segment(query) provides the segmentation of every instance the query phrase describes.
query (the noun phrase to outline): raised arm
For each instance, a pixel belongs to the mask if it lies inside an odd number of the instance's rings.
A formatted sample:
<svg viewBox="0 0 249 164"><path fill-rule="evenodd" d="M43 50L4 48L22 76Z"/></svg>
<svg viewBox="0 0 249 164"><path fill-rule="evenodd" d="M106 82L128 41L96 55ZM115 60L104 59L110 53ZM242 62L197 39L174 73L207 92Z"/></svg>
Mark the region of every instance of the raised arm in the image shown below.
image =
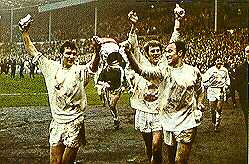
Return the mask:
<svg viewBox="0 0 249 164"><path fill-rule="evenodd" d="M30 15L27 15L27 16L19 21L19 27L22 33L22 36L24 44L26 50L30 55L34 57L38 55L38 51L37 50L33 44L30 38L29 34L28 30L29 31L32 20Z"/></svg>
<svg viewBox="0 0 249 164"><path fill-rule="evenodd" d="M31 40L28 32L26 31L22 33L23 40L26 51L32 56L34 57L38 55L38 51L37 50L33 44Z"/></svg>
<svg viewBox="0 0 249 164"><path fill-rule="evenodd" d="M128 15L128 19L131 24L131 29L129 33L128 41L131 45L133 49L134 58L139 62L141 62L141 58L142 54L139 47L137 33L136 35L137 28L136 26L139 18L138 17L136 12L132 10L133 11L130 11Z"/></svg>
<svg viewBox="0 0 249 164"><path fill-rule="evenodd" d="M125 46L125 49L124 50L127 56L127 58L130 64L131 69L132 69L137 73L140 75L142 75L142 70L139 65L139 62L133 57L132 53L132 49L133 49L131 45L132 44L127 43Z"/></svg>
<svg viewBox="0 0 249 164"><path fill-rule="evenodd" d="M131 23L131 29L130 34L131 34L135 33L136 27L136 25L138 21L138 17L135 11L133 11L133 10L129 12L128 15L129 22Z"/></svg>
<svg viewBox="0 0 249 164"><path fill-rule="evenodd" d="M185 17L185 10L178 5L180 4L176 4L176 6L174 10L175 19L174 26L174 30L171 37L170 42L175 42L177 40L181 40L180 33L182 26L181 28L181 23L183 20L184 15Z"/></svg>
<svg viewBox="0 0 249 164"><path fill-rule="evenodd" d="M185 10L178 5L180 4L176 4L176 8L174 9L175 19L174 31L179 31L181 22L182 21L184 16L185 16Z"/></svg>
<svg viewBox="0 0 249 164"><path fill-rule="evenodd" d="M91 62L92 62L91 66L90 68L92 72L96 72L97 71L100 59L100 54L101 44L100 44L95 40L97 39L93 39L92 41L93 47L94 45L94 50L95 52Z"/></svg>

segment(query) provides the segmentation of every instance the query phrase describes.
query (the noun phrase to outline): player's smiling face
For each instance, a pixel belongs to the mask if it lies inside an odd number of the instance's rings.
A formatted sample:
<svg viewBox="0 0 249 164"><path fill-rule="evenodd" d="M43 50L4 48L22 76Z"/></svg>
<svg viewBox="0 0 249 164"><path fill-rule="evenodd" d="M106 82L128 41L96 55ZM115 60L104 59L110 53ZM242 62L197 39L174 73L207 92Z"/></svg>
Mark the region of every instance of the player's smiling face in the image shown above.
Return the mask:
<svg viewBox="0 0 249 164"><path fill-rule="evenodd" d="M77 58L78 57L77 50L75 49L72 50L72 49L65 47L63 55L64 60L63 58L63 66L66 68L70 68L75 62L75 61Z"/></svg>
<svg viewBox="0 0 249 164"><path fill-rule="evenodd" d="M169 65L174 67L178 62L179 58L179 57L176 51L176 47L175 43L172 43L168 45L166 49L166 57Z"/></svg>
<svg viewBox="0 0 249 164"><path fill-rule="evenodd" d="M159 46L153 47L150 46L149 49L147 59L148 57L149 62L153 64L153 65L157 65L157 64L161 58L162 52L161 54L161 50Z"/></svg>

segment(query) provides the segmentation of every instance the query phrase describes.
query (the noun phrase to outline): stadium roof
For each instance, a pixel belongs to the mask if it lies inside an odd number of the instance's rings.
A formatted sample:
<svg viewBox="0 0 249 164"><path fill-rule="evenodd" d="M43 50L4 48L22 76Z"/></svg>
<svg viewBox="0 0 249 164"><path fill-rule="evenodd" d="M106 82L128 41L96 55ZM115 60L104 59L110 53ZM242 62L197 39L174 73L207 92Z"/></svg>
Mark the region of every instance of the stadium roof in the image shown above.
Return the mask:
<svg viewBox="0 0 249 164"><path fill-rule="evenodd" d="M56 2L64 1L62 0L0 0L0 10L8 10L12 8L23 8L28 7L41 5L48 4Z"/></svg>

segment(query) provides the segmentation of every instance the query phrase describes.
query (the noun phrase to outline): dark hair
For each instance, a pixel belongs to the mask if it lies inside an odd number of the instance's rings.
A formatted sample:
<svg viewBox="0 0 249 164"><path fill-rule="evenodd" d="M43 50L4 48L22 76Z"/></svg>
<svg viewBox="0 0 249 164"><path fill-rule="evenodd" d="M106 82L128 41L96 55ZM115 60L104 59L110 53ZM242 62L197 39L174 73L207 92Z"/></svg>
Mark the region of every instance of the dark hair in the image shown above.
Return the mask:
<svg viewBox="0 0 249 164"><path fill-rule="evenodd" d="M222 59L220 60L223 61L222 57L219 55L218 55L214 57L213 60L214 64L218 59Z"/></svg>
<svg viewBox="0 0 249 164"><path fill-rule="evenodd" d="M152 40L150 41L146 43L145 42L144 49L145 53L147 53L148 55L149 47L157 47L158 46L162 52L162 45L159 41L155 40Z"/></svg>
<svg viewBox="0 0 249 164"><path fill-rule="evenodd" d="M60 48L60 53L63 54L65 49L66 48L70 48L72 50L76 50L77 52L77 47L75 43L75 42L70 41L66 41Z"/></svg>
<svg viewBox="0 0 249 164"><path fill-rule="evenodd" d="M176 51L177 53L182 50L183 54L184 57L185 55L187 50L186 45L187 44L183 41L178 40L178 41L173 42L171 43L175 43L176 47Z"/></svg>
<svg viewBox="0 0 249 164"><path fill-rule="evenodd" d="M107 64L110 65L111 65L112 62L116 60L120 63L124 62L123 61L123 58L121 54L118 52L113 52L109 54L107 58Z"/></svg>

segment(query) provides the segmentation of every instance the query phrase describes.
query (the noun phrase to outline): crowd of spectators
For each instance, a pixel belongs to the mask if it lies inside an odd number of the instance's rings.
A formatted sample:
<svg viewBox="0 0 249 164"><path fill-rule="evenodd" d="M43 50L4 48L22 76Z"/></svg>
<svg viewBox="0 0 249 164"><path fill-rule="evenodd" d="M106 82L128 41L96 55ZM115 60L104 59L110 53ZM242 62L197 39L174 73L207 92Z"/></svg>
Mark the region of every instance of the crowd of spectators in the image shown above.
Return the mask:
<svg viewBox="0 0 249 164"><path fill-rule="evenodd" d="M140 18L138 25L139 27L138 35L160 35L171 34L174 23L172 8L174 8L174 3L130 3L129 4L121 3L115 2L117 3L111 4L98 5L97 14L97 34L102 37L107 36L115 37L122 40L126 38L126 35L129 28L129 24L127 18L127 14L130 10L134 10L139 14ZM91 4L86 4L53 11L51 13L52 22L51 27L51 36L53 41L57 41L71 39L75 39L88 38L94 35L95 25L95 6ZM214 29L214 7L213 3L205 1L201 2L185 3L183 5L187 12L187 23L185 28L189 31L196 33L207 30ZM219 3L218 22L218 26L220 30L231 29L248 26L248 11L246 7L242 2L232 5L233 7L229 7L231 4L223 2L225 4ZM35 21L33 22L32 29L36 29L31 32L33 41L44 41L48 40L49 16L49 12L39 13L38 10L32 9L29 10L19 11L13 14L17 17L13 20L16 25L19 19L28 13L32 15ZM10 39L9 17L7 16L11 13L3 13L7 17L3 16L0 24L1 28L0 32L2 41L9 41ZM21 37L18 31L18 27L14 26L13 29L13 41L21 41ZM61 21L61 16L68 21Z"/></svg>
<svg viewBox="0 0 249 164"><path fill-rule="evenodd" d="M18 44L14 43L5 43L0 45L0 74L11 75L14 79L15 75L15 74L19 74L21 79L22 78L23 78L25 74L30 74L30 77L33 78L33 74L40 74L40 70L36 67L32 61L32 59L27 53L24 49L22 42ZM59 53L59 49L62 43L62 41L55 42L49 43L50 42L35 42L34 44L38 50L50 59L57 61L61 61L61 54ZM79 55L78 62L83 64L91 60L91 56L93 55L93 49L90 44L90 39L83 39L79 40L75 40L79 49Z"/></svg>
<svg viewBox="0 0 249 164"><path fill-rule="evenodd" d="M187 15L186 15L183 33L188 46L188 55L185 62L199 68L203 74L213 63L213 59L218 55L222 57L230 71L239 65L244 60L241 54L245 46L248 45L248 28L237 28L230 30L223 29L223 30L215 33L213 30L214 22L213 10L209 8L201 8L197 10L197 8L186 6ZM125 6L121 9L118 10L113 7L102 8L98 10L98 19L97 34L101 37L110 37L114 38L119 42L126 40L130 27L130 25L127 19L127 14L131 9L135 10L139 15L139 21L137 25L140 45L142 46L146 40L153 38L157 39L166 45L169 41L170 35L172 33L174 22L174 17L172 11L174 3L163 7L155 6L135 6L132 8L129 6ZM77 9L68 8L64 15L68 21L73 21L73 23L64 22L60 21L58 14L55 13L52 31L53 41L50 43L46 41L46 31L40 26L43 20L34 18L34 23L32 26L32 40L36 41L35 45L39 51L40 51L49 58L55 60L60 60L59 47L64 40L75 40L79 48L80 57L79 62L88 62L93 52L93 51L90 45L90 39L94 34L94 15L84 11L78 15L73 14L71 13ZM18 44L13 42L12 44L8 43L3 43L0 47L1 67L7 62L10 68L13 59L19 66L22 62L31 60L26 53L21 43ZM93 7L87 10L94 10ZM47 16L47 14L43 14L43 16Z"/></svg>
<svg viewBox="0 0 249 164"><path fill-rule="evenodd" d="M243 50L248 44L248 29L239 29L234 31L226 31L220 34L216 34L212 31L200 33L196 36L192 35L185 35L187 36L186 40L188 44L188 51L187 55L186 62L193 66L197 66L201 71L203 73L214 64L213 60L217 56L221 56L226 66L229 71L236 68L240 64L246 59L243 55Z"/></svg>
<svg viewBox="0 0 249 164"><path fill-rule="evenodd" d="M203 73L214 64L213 59L217 56L221 56L224 61L227 68L231 71L244 61L243 52L244 47L248 44L248 29L238 29L234 31L227 31L222 33L216 34L214 32L210 31L201 32L197 35L190 33L185 35L185 39L187 43L188 49L187 56L185 62L191 65L198 67L201 71ZM1 67L7 64L10 68L12 60L16 61L17 65L21 65L22 62L29 61L31 60L26 53L22 45L6 43L0 46ZM50 43L46 42L36 42L35 45L39 51L46 55L50 59L59 61L61 56L59 52L59 48L62 42L63 41L55 41ZM90 45L90 39L81 39L79 40L75 40L79 49L79 55L80 53L79 62L81 63L85 63L89 61L93 52L92 48ZM166 45L169 41L170 35L166 35L162 37L157 37L160 41ZM145 37L139 37L139 42L141 46L149 39ZM3 73L3 69L1 69L2 74Z"/></svg>

